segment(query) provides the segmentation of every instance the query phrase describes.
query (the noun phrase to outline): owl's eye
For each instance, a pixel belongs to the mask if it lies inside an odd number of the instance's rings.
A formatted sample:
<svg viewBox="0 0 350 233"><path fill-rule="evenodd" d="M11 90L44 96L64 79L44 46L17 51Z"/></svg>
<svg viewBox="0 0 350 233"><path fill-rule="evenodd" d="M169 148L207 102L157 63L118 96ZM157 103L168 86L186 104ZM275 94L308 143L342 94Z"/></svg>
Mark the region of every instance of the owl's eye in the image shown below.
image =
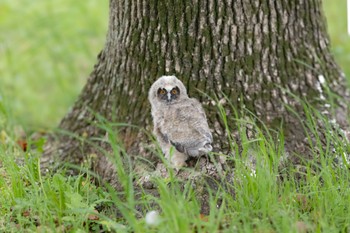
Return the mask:
<svg viewBox="0 0 350 233"><path fill-rule="evenodd" d="M163 95L167 93L166 92L164 89L162 89L158 92Z"/></svg>
<svg viewBox="0 0 350 233"><path fill-rule="evenodd" d="M175 89L174 89L170 92L175 95L176 93L177 95L177 90Z"/></svg>

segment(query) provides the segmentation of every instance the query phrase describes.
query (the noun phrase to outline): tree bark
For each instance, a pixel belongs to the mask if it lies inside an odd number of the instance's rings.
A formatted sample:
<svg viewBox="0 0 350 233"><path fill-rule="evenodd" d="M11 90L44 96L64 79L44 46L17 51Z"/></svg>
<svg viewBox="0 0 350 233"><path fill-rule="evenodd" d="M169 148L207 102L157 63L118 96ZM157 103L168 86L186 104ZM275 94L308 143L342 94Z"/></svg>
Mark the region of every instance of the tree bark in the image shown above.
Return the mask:
<svg viewBox="0 0 350 233"><path fill-rule="evenodd" d="M147 93L152 83L159 77L166 74L173 74L183 81L191 97L199 98L205 108L214 137L216 152L230 153L225 128L214 102L200 92L216 97L225 108L228 118L233 115L225 96L239 110L248 109L261 119L268 127L277 128L283 123L286 140L286 150L292 153L305 150L304 133L300 122L286 109L286 105L293 107L303 116L300 102L288 92L308 101L319 110L331 116L332 112L325 104L327 99L326 86L333 92L341 96L349 96L344 83L344 77L329 51L329 42L320 0L300 0L288 1L262 0L250 1L246 0L202 1L172 0L168 1L154 0L121 1L111 0L109 26L105 47L99 55L97 63L78 99L71 110L60 123L59 128L87 138L106 134L93 123L97 121L96 113L113 122L121 122L136 126L151 132L150 106L147 100ZM55 145L49 143L43 161L51 161L51 155L56 154L60 160L80 163L92 149L81 145L81 141L65 136L60 136ZM142 131L125 127L120 135L128 155L147 155L146 145L149 141ZM106 158L99 155L95 167L97 172L111 182L115 171L106 167ZM344 127L347 108L340 98L337 103L338 109L334 115ZM237 127L231 118L229 125L234 131Z"/></svg>

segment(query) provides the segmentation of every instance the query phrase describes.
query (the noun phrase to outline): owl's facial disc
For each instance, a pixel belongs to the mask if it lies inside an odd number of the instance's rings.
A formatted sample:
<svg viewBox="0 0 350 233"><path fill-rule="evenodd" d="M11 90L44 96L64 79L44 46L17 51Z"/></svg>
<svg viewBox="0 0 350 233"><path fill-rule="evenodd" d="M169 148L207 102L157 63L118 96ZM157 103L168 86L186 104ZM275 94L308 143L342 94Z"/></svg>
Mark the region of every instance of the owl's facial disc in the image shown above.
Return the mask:
<svg viewBox="0 0 350 233"><path fill-rule="evenodd" d="M177 86L171 89L169 88L159 88L157 92L157 95L159 99L168 103L171 103L179 97L180 93L180 91L178 87Z"/></svg>

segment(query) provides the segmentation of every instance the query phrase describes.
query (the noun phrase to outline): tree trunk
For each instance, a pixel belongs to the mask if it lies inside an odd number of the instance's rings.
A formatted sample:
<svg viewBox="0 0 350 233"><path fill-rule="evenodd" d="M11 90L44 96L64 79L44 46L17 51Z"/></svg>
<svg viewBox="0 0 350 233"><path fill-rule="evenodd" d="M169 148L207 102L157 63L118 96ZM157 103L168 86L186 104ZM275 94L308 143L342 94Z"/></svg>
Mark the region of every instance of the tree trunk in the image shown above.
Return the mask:
<svg viewBox="0 0 350 233"><path fill-rule="evenodd" d="M147 100L147 93L152 83L159 77L166 74L175 75L186 85L190 96L200 99L205 108L215 141L215 152L230 153L229 148L226 144L225 127L220 119L215 102L199 92L203 92L212 97L216 96L226 109L228 117L233 114L224 100L224 95L237 108L238 112L244 108L250 110L271 128L283 125L286 139L286 150L290 152L303 150L308 146L304 144L305 136L300 122L284 107L289 104L303 116L299 101L288 92L308 101L326 114L332 114L325 104L327 95L324 90L325 86L340 96L348 96L342 74L329 51L329 42L320 0L303 0L287 1L263 0L249 1L245 0L205 1L196 0L192 1L180 0L163 1L153 0L124 1L110 0L109 28L105 47L99 55L97 63L78 99L71 110L61 122L59 128L87 138L105 134L95 124L98 114L113 122L122 122L137 126L150 132L151 126L150 106ZM55 147L51 142L45 156L57 153L60 160L77 163L81 162L92 149L81 145L81 141L67 136L60 136ZM147 140L141 130L132 130L128 126L120 133L128 155L145 155ZM94 166L98 173L112 182L115 171L106 167L107 158L100 156ZM347 109L340 100L336 117L343 124ZM230 128L236 129L234 122L230 121ZM51 160L51 157L44 157L43 161Z"/></svg>

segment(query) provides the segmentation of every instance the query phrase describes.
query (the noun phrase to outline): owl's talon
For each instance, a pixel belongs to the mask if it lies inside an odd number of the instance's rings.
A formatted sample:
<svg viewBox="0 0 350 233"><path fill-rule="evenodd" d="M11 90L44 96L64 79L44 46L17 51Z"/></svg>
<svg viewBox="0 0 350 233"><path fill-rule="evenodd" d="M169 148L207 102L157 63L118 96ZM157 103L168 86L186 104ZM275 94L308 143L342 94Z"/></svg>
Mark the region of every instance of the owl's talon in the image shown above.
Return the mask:
<svg viewBox="0 0 350 233"><path fill-rule="evenodd" d="M186 161L188 158L188 156L187 155L176 150L174 150L170 157L171 164L174 168L179 170L180 169L187 166Z"/></svg>

